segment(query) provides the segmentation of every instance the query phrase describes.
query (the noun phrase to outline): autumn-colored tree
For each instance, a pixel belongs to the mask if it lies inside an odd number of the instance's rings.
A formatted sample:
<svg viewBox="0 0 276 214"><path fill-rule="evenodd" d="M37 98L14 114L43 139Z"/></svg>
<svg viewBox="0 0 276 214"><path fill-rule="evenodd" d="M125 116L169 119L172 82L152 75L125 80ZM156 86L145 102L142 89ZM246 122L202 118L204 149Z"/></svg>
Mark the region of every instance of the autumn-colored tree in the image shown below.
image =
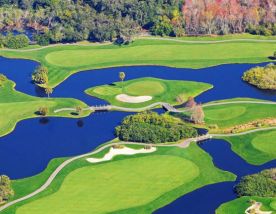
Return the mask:
<svg viewBox="0 0 276 214"><path fill-rule="evenodd" d="M194 97L189 97L188 100L185 105L186 108L190 109L194 108L197 104L194 99Z"/></svg>
<svg viewBox="0 0 276 214"><path fill-rule="evenodd" d="M1 203L8 200L10 196L12 196L14 193L14 191L12 190L10 178L8 176L2 175L0 177L0 203Z"/></svg>
<svg viewBox="0 0 276 214"><path fill-rule="evenodd" d="M202 105L196 105L192 110L191 116L190 118L194 123L199 124L203 123L204 121L204 119L205 115L203 110Z"/></svg>
<svg viewBox="0 0 276 214"><path fill-rule="evenodd" d="M44 116L46 116L48 114L49 110L47 107L40 107L38 110L39 115Z"/></svg>

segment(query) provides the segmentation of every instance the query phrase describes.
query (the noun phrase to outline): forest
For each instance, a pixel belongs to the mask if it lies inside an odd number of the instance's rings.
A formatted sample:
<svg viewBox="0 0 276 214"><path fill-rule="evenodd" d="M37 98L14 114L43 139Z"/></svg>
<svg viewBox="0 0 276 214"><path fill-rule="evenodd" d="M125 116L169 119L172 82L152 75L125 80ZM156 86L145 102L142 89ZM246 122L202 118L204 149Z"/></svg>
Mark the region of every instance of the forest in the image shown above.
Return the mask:
<svg viewBox="0 0 276 214"><path fill-rule="evenodd" d="M65 42L75 42L83 40L98 41L117 41L119 42L130 41L133 36L144 32L148 32L154 35L167 36L199 35L206 34L220 34L218 35L247 32L252 34L267 35L276 35L276 1L272 0L172 0L65 0L0 0L0 32L5 32L14 31L23 32L27 31L32 33L35 41L41 45L46 45L50 43ZM5 39L0 39L0 44L5 45Z"/></svg>

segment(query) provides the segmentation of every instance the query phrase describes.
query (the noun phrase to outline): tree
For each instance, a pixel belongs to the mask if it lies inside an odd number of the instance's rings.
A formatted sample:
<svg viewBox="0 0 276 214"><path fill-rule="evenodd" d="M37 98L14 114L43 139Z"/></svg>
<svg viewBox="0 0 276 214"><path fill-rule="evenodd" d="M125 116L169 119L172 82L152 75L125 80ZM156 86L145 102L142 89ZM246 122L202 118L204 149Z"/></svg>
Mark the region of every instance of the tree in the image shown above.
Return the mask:
<svg viewBox="0 0 276 214"><path fill-rule="evenodd" d="M186 108L190 109L194 108L197 104L194 99L194 97L189 97L188 100L185 105Z"/></svg>
<svg viewBox="0 0 276 214"><path fill-rule="evenodd" d="M205 115L203 110L202 105L196 105L192 110L191 116L190 118L194 123L199 124L204 122L204 119Z"/></svg>
<svg viewBox="0 0 276 214"><path fill-rule="evenodd" d="M83 110L81 106L77 106L76 109L77 114L80 114L82 111Z"/></svg>
<svg viewBox="0 0 276 214"><path fill-rule="evenodd" d="M48 114L49 110L47 107L40 107L38 110L39 115L44 116L46 116Z"/></svg>
<svg viewBox="0 0 276 214"><path fill-rule="evenodd" d="M35 70L32 75L32 80L37 84L48 84L48 71L47 67L43 66L38 66Z"/></svg>
<svg viewBox="0 0 276 214"><path fill-rule="evenodd" d="M120 72L119 75L120 80L123 82L126 76L127 75L123 72Z"/></svg>
<svg viewBox="0 0 276 214"><path fill-rule="evenodd" d="M14 191L12 190L10 178L8 176L2 175L0 177L0 203L4 202L2 201L7 201L11 195L12 196L14 193Z"/></svg>
<svg viewBox="0 0 276 214"><path fill-rule="evenodd" d="M49 99L50 95L51 94L53 93L53 88L52 88L48 86L45 88L45 92L47 95Z"/></svg>

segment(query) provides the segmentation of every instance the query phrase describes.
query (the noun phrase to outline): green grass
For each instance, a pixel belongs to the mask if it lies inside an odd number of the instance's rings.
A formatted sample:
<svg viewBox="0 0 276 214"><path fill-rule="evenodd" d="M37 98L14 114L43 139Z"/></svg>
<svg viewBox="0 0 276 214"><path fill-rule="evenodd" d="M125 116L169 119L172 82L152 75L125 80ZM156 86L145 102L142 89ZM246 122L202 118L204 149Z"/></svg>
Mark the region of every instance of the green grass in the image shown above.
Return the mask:
<svg viewBox="0 0 276 214"><path fill-rule="evenodd" d="M250 201L250 200L254 200L258 202L261 202L263 206L261 208L262 211L272 211L273 214L275 214L276 213L276 209L275 205L276 201L276 198L267 198L255 197L251 197L245 196L247 197L242 197L223 204L216 210L216 214L243 214L247 208L251 206Z"/></svg>
<svg viewBox="0 0 276 214"><path fill-rule="evenodd" d="M31 214L34 213L54 213L105 213L109 212L126 213L149 213L171 202L182 195L208 184L232 180L236 177L231 173L222 171L214 167L211 157L205 152L199 148L196 144L193 144L185 150L177 147L159 147L156 152L149 154L141 154L133 156L117 156L112 161L96 164L89 163L84 159L77 160L66 166L56 178L49 188L33 198L18 204L9 208L3 212L4 214L25 213ZM96 156L103 156L107 149ZM37 180L31 179L29 185L30 185ZM46 171L42 173L49 173L50 165ZM50 166L56 164L51 161ZM141 147L135 145L135 149ZM26 181L23 185L28 185Z"/></svg>
<svg viewBox="0 0 276 214"><path fill-rule="evenodd" d="M56 86L72 74L79 71L98 68L131 65L159 65L175 67L192 68L199 68L229 63L257 63L267 61L271 61L267 58L272 55L276 48L276 44L265 42L260 43L243 41L214 44L190 44L173 41L143 39L139 39L127 46L106 45L84 46L60 46L50 47L38 50L17 51L5 50L0 50L0 55L13 58L24 58L37 61L48 67L49 73L50 86ZM221 40L219 36L217 40ZM200 39L192 38L195 40Z"/></svg>
<svg viewBox="0 0 276 214"><path fill-rule="evenodd" d="M272 160L276 159L276 130L271 130L273 131L262 131L240 136L228 137L223 138L228 141L231 145L232 150L242 157L244 159L251 164L258 165L260 165Z"/></svg>
<svg viewBox="0 0 276 214"><path fill-rule="evenodd" d="M15 83L7 79L0 88L0 137L5 135L11 132L15 127L17 122L25 119L37 117L39 116L36 113L40 107L49 107L49 112L48 116L65 117L83 117L91 113L88 111L83 111L80 115L76 116L72 115L70 111L66 111L58 113L54 113L54 110L61 108L68 107L74 107L79 106L86 107L86 104L78 100L69 98L40 98L27 95L18 91L14 90Z"/></svg>
<svg viewBox="0 0 276 214"><path fill-rule="evenodd" d="M223 105L213 106L204 107L205 116L205 120L206 124L217 124L219 128L228 128L232 127L236 125L244 124L255 120L268 118L272 118L276 117L276 110L275 105L271 104L256 104L239 103L235 104L227 104ZM232 101L234 100L225 100L225 102Z"/></svg>
<svg viewBox="0 0 276 214"><path fill-rule="evenodd" d="M142 107L158 102L166 102L172 104L179 104L176 99L179 95L185 102L190 96L194 97L211 88L212 88L212 85L205 83L187 81L165 80L154 78L140 78L122 82L117 82L110 85L97 86L92 88L87 89L85 92L90 95L106 100L113 105L125 107ZM152 96L152 100L146 102L133 104L134 103L125 103L117 100L115 96L120 94L126 94L132 96Z"/></svg>

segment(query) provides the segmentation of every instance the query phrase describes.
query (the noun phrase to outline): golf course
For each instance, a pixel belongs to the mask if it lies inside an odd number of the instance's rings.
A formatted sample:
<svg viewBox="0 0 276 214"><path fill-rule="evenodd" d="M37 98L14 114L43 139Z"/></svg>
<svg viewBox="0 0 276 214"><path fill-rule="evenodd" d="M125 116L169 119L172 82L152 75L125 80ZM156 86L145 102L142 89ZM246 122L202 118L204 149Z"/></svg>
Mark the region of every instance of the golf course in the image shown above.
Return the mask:
<svg viewBox="0 0 276 214"><path fill-rule="evenodd" d="M88 94L108 101L111 105L123 107L130 107L134 108L140 107L144 107L154 103L160 102L164 102L169 103L172 105L181 104L187 101L189 97L195 97L204 92L212 88L212 85L205 83L193 82L187 81L165 80L154 78L141 78L122 82L115 82L110 85L106 85L90 88L85 91ZM133 99L127 100L122 100L118 99L118 95L119 96L124 94L129 96ZM145 96L149 97L149 100L134 100L142 96ZM179 101L176 100L179 99Z"/></svg>
<svg viewBox="0 0 276 214"><path fill-rule="evenodd" d="M2 213L74 213L78 210L89 211L95 213L115 212L114 211L148 213L170 202L176 198L195 189L208 184L225 181L230 181L236 179L233 174L215 168L209 155L203 151L196 145L192 145L188 149L184 150L180 148L172 147L168 148L158 147L156 152L149 154L141 154L130 157L124 156L119 156L108 162L96 164L91 164L84 158L78 160L66 166L65 170L58 176L47 190L25 202L15 211L14 207L6 210ZM58 161L52 161L48 168L34 179L27 179L21 183L30 187L37 186L36 182L42 182L45 178L42 174L48 174L57 164ZM102 157L108 150L106 149L96 155L89 157ZM82 203L75 204L76 197L82 197ZM20 180L13 183L16 192ZM137 149L142 147L137 145L126 145ZM127 187L130 191L122 191L122 189L126 190ZM143 186L139 181L143 179ZM162 165L162 171L158 166ZM113 185L115 181L118 185Z"/></svg>
<svg viewBox="0 0 276 214"><path fill-rule="evenodd" d="M255 40L246 40L248 35L242 36L237 35L237 41L233 36L230 41L218 43L202 44L195 41L190 43L181 42L182 40L159 39L144 38L138 39L129 45L125 46L118 46L113 44L95 45L86 44L82 45L59 45L51 47L22 50L0 50L0 55L5 57L35 60L48 68L49 72L49 86L55 87L71 75L77 72L85 70L119 66L144 65L160 65L181 68L200 68L229 63L257 63L270 61L269 56L271 56L276 48L276 43ZM217 41L221 41L219 36ZM242 38L246 38L243 40L238 40Z"/></svg>
<svg viewBox="0 0 276 214"><path fill-rule="evenodd" d="M0 77L0 158L0 173L9 176L13 193L0 206L0 214L71 214L80 213L165 214L170 213L243 214L250 205L249 200L255 200L262 203L261 211L275 211L275 198L248 196L238 198L233 191L234 187L243 176L276 167L276 100L274 91L262 90L252 86L242 80L243 73L257 65L264 66L273 60L273 54L276 49L275 38L245 35L171 38L165 37L139 37L129 44L117 45L109 43L96 43L82 42L70 44L54 44L46 46L33 45L20 49L0 49L0 63L5 71ZM45 83L35 85L31 80L34 69L44 71L47 77ZM144 153L122 153L123 148L146 151ZM45 95L44 90L50 87L55 90ZM120 155L108 156L111 150L115 151ZM189 129L193 135L183 137ZM44 91L38 94L37 87ZM42 74L38 72L38 81ZM104 161L90 161L99 159Z"/></svg>

